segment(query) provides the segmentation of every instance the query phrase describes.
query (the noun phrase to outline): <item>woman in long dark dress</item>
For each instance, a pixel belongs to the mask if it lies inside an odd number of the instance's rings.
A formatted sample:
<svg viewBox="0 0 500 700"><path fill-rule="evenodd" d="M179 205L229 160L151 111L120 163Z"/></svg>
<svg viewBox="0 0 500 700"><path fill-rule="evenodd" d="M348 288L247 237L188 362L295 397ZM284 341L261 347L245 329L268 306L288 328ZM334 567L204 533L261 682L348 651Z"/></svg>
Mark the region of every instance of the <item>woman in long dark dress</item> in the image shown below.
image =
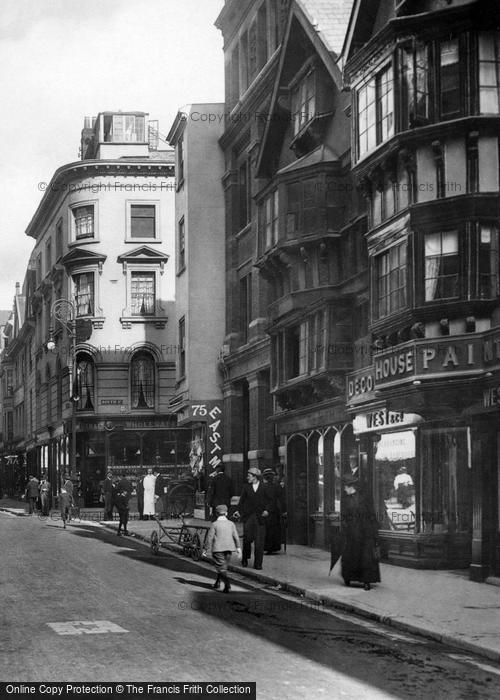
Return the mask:
<svg viewBox="0 0 500 700"><path fill-rule="evenodd" d="M355 475L347 475L343 480L346 495L344 500L342 516L342 526L344 538L344 545L341 562L342 576L346 585L349 586L352 580L362 582L365 590L370 590L370 583L380 582L380 573L378 559L375 554L378 532L378 523L371 498L359 490L359 483Z"/></svg>

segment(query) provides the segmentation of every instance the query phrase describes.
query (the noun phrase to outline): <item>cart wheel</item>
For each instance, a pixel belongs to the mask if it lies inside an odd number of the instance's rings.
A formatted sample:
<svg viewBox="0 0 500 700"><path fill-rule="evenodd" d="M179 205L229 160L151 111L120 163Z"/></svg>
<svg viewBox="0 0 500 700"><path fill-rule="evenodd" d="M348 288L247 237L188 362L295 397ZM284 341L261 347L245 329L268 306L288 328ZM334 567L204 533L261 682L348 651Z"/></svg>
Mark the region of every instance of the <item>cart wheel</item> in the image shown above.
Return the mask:
<svg viewBox="0 0 500 700"><path fill-rule="evenodd" d="M191 551L191 556L194 561L199 561L201 557L201 544L200 539L197 534L193 539L193 541Z"/></svg>
<svg viewBox="0 0 500 700"><path fill-rule="evenodd" d="M172 488L170 494L168 495L170 516L174 518L177 518L184 514L191 515L194 513L195 497L195 490L188 484L178 484Z"/></svg>
<svg viewBox="0 0 500 700"><path fill-rule="evenodd" d="M155 530L151 533L150 540L150 545L151 551L153 554L157 554L159 550L159 541L158 534Z"/></svg>

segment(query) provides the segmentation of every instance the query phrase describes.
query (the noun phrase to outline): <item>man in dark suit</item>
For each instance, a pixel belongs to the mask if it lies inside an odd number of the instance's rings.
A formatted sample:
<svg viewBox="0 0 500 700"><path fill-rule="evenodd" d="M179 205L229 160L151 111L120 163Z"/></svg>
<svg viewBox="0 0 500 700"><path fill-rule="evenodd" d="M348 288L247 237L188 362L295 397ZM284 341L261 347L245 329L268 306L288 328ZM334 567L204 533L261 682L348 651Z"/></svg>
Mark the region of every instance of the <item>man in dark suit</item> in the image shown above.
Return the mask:
<svg viewBox="0 0 500 700"><path fill-rule="evenodd" d="M129 512L129 502L132 490L132 484L122 473L116 485L115 494L115 501L119 515L119 522L117 534L121 535L122 528L124 535L128 535L127 527Z"/></svg>
<svg viewBox="0 0 500 700"><path fill-rule="evenodd" d="M265 524L272 506L272 498L267 486L260 481L261 471L255 467L251 467L247 473L247 483L243 487L235 517L241 516L243 523L243 543L242 566L248 566L248 560L251 554L251 544L254 543L254 568L260 570L262 566L266 528Z"/></svg>
<svg viewBox="0 0 500 700"><path fill-rule="evenodd" d="M212 508L212 519L213 521L217 519L216 509L218 505L225 505L229 511L233 492L231 479L225 473L225 465L222 463L217 466L216 474L210 478L207 490L206 502Z"/></svg>
<svg viewBox="0 0 500 700"><path fill-rule="evenodd" d="M113 520L113 511L114 503L115 487L113 479L113 473L110 471L108 471L102 487L103 494L104 500L104 520Z"/></svg>
<svg viewBox="0 0 500 700"><path fill-rule="evenodd" d="M158 496L158 499L154 499L159 501L160 513L160 519L167 517L165 501L165 488L166 484L164 478L157 468L154 469L154 474L156 478L155 485L155 496Z"/></svg>

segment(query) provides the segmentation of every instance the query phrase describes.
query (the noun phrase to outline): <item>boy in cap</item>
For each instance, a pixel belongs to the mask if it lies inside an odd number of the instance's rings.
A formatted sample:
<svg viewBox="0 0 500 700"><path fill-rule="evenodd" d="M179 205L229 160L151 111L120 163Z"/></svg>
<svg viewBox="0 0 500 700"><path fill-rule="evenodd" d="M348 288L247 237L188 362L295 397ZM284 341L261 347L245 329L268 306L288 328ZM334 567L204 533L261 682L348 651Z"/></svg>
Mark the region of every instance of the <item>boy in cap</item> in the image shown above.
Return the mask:
<svg viewBox="0 0 500 700"><path fill-rule="evenodd" d="M230 591L230 584L227 573L232 552L236 551L239 557L241 554L240 543L235 524L227 519L228 510L226 505L221 504L215 507L217 519L211 526L207 536L206 548L203 552L204 556L212 556L215 562L217 573L217 577L215 582L212 587L219 590L221 581L225 584L223 592L226 593Z"/></svg>

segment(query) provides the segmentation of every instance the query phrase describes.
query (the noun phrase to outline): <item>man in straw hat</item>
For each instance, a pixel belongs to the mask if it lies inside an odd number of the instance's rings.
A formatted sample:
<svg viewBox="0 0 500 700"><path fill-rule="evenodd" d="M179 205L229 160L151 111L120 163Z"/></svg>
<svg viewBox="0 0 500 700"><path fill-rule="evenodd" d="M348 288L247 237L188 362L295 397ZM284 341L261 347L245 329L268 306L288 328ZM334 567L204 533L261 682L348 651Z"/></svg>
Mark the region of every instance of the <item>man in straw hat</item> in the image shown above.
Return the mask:
<svg viewBox="0 0 500 700"><path fill-rule="evenodd" d="M251 554L251 544L254 543L254 568L258 570L262 569L266 525L266 520L272 507L272 499L267 486L260 481L261 471L256 467L249 467L247 474L247 483L243 487L235 517L241 517L243 524L243 545L242 566L246 567Z"/></svg>

